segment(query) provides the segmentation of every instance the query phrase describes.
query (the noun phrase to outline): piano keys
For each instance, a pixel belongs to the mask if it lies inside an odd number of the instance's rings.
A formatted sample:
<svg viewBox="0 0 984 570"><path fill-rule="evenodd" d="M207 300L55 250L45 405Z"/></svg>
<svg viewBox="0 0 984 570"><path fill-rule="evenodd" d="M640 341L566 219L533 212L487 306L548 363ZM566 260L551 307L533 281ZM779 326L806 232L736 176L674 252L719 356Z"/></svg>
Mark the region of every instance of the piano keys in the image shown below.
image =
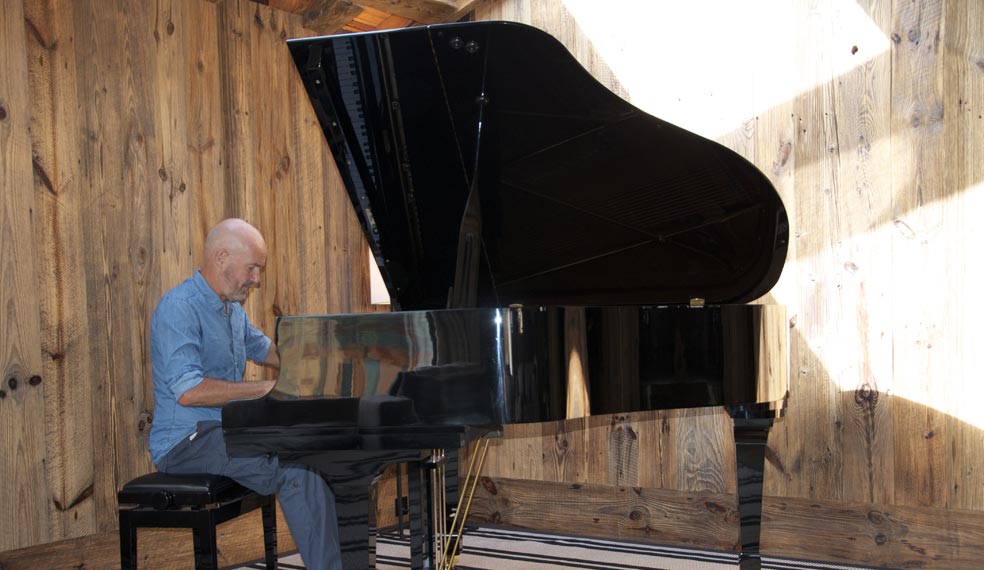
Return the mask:
<svg viewBox="0 0 984 570"><path fill-rule="evenodd" d="M788 218L777 193L765 175L732 151L640 111L596 82L556 40L535 28L507 22L473 22L289 41L290 50L392 299L394 313L284 316L278 319L276 334L282 365L275 391L261 399L229 403L222 411L227 444L232 453L274 452L318 469L331 481L339 503L345 569L373 568L367 504L368 485L389 463L411 462L416 485L432 448L453 450L477 437L498 434L506 424L557 421L586 415L723 405L734 421L739 490L741 569L760 568L758 545L765 446L770 425L783 413L788 393L788 327L783 306L748 304L768 292L781 274L788 242ZM424 538L437 536L436 521L417 511L413 567L433 566L437 554Z"/></svg>

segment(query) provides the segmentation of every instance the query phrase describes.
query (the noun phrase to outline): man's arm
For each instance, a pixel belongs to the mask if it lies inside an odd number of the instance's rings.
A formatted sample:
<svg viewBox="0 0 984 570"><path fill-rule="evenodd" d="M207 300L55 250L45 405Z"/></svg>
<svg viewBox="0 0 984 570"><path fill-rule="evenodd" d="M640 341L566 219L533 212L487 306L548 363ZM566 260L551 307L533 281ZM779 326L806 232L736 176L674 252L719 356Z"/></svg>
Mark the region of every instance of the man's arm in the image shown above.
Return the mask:
<svg viewBox="0 0 984 570"><path fill-rule="evenodd" d="M276 344L271 343L267 356L265 360L262 364L270 367L280 369L280 360L279 351Z"/></svg>
<svg viewBox="0 0 984 570"><path fill-rule="evenodd" d="M271 391L275 384L276 380L269 380L241 382L237 382L215 379L206 377L195 387L184 392L178 399L178 403L183 406L206 406L210 407L221 406L232 400L257 398L265 395Z"/></svg>
<svg viewBox="0 0 984 570"><path fill-rule="evenodd" d="M271 391L276 383L276 380L234 382L206 377L198 385L182 394L178 399L179 404L185 406L220 406L232 400L262 397ZM280 364L279 351L276 345L271 342L266 358L262 364L274 368L279 368Z"/></svg>

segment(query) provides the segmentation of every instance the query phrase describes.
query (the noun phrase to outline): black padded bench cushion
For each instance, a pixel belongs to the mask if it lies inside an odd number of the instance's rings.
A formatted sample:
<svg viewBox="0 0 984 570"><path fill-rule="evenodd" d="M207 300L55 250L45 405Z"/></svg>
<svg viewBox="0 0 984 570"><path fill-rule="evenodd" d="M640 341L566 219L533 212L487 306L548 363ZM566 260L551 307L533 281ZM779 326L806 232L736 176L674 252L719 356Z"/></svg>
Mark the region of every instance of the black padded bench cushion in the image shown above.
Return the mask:
<svg viewBox="0 0 984 570"><path fill-rule="evenodd" d="M156 509L182 506L200 506L212 503L222 503L241 498L253 492L225 476L206 474L171 474L156 472L141 476L128 482L118 494L120 504L133 504L154 505Z"/></svg>

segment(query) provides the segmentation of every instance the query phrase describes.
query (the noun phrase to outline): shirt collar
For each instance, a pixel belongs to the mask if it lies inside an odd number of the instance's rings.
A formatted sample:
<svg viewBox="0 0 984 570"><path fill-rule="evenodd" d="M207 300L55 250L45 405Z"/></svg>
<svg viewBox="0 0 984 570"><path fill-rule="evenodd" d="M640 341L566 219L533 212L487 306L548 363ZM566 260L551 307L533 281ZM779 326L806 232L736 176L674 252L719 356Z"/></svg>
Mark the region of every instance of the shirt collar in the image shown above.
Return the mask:
<svg viewBox="0 0 984 570"><path fill-rule="evenodd" d="M193 277L193 281L198 290L208 307L220 312L225 312L225 304L218 295L211 287L201 274L200 270L196 270Z"/></svg>

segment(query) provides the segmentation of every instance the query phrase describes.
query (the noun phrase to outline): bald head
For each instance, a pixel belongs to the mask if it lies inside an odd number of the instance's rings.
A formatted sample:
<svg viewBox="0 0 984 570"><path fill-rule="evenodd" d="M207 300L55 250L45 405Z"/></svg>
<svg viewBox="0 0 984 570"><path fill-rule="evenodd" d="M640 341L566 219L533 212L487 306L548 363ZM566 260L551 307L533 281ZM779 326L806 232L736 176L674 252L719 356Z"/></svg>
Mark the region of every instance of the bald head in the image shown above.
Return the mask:
<svg viewBox="0 0 984 570"><path fill-rule="evenodd" d="M236 218L229 218L220 222L209 231L206 237L204 248L204 263L201 271L204 278L223 301L244 301L250 288L259 287L260 270L265 266L267 253L265 241L260 232L246 221Z"/></svg>
<svg viewBox="0 0 984 570"><path fill-rule="evenodd" d="M204 246L204 254L207 261L220 249L225 248L233 250L242 248L252 243L259 243L265 247L265 243L261 234L257 229L244 220L237 218L228 218L215 225L207 234Z"/></svg>

